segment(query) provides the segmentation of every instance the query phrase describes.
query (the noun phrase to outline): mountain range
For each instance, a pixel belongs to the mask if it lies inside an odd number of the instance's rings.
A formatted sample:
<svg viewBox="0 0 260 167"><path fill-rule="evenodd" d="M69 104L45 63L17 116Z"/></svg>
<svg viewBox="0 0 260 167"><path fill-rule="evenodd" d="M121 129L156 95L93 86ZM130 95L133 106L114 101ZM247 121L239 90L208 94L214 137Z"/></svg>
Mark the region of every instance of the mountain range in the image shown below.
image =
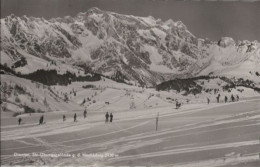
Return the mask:
<svg viewBox="0 0 260 167"><path fill-rule="evenodd" d="M257 84L260 84L260 43L256 41L241 41L235 42L231 37L220 37L220 41L212 41L195 37L181 21L176 22L172 20L163 21L152 17L140 17L129 15L118 14L113 12L103 11L97 8L91 8L87 12L78 14L74 17L68 16L61 18L46 19L25 16L19 17L11 15L1 19L1 64L13 69L13 70L22 74L29 74L41 69L44 70L56 69L59 73L72 72L78 75L85 75L86 71L96 73L132 84L139 85L154 86L160 83L177 78L186 78L209 75L222 76L233 78L241 78L250 80Z"/></svg>

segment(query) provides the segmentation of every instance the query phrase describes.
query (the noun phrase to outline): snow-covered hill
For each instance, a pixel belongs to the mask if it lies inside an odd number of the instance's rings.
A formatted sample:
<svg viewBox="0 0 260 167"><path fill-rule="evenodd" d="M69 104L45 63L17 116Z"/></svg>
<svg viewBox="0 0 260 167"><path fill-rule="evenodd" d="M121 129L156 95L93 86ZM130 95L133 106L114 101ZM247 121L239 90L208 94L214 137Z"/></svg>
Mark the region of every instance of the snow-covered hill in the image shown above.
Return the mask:
<svg viewBox="0 0 260 167"><path fill-rule="evenodd" d="M30 113L41 113L53 111L69 111L83 109L81 106L74 102L69 99L69 95L64 92L58 91L48 86L29 80L10 75L1 75L1 116L4 112L13 111L10 113L14 116L21 114Z"/></svg>
<svg viewBox="0 0 260 167"><path fill-rule="evenodd" d="M48 69L48 63L55 61L59 66L71 71L76 68L82 69L86 68L108 76L113 76L120 75L127 82L151 86L159 83L163 81L179 77L185 78L202 74L207 75L208 73L227 74L233 75L232 71L243 70L249 63L251 68L247 68L244 74L251 72L259 72L259 43L255 42L244 41L237 44L230 38L222 38L218 43L197 38L189 32L186 26L180 21L175 22L171 20L164 21L150 17L140 17L129 15L124 15L111 12L103 11L97 8L91 8L87 12L78 14L74 17L69 16L47 20L43 18L37 18L24 16L20 17L13 15L1 19L1 63L14 68L17 72L28 73L41 69Z"/></svg>
<svg viewBox="0 0 260 167"><path fill-rule="evenodd" d="M119 83L104 77L100 80L96 81L73 82L67 85L55 85L49 86L30 80L7 74L3 74L1 77L1 117L6 118L22 114L25 116L31 113L40 113L53 112L57 114L78 112L82 112L85 108L89 111L93 113L132 111L139 111L151 109L158 109L167 106L175 108L176 102L182 103L182 107L192 104L206 104L208 98L210 99L210 103L216 103L216 98L218 94L221 94L220 101L222 103L226 95L230 101L231 95L238 96L242 99L250 97L259 96L259 92L253 90L253 89L241 86L235 87L230 87L230 84L224 80L219 78L205 79L199 79L195 80L196 84L191 84L191 86L178 89L174 86L169 85L174 89L164 89L163 84L160 89L156 90L152 88L144 88L137 86Z"/></svg>

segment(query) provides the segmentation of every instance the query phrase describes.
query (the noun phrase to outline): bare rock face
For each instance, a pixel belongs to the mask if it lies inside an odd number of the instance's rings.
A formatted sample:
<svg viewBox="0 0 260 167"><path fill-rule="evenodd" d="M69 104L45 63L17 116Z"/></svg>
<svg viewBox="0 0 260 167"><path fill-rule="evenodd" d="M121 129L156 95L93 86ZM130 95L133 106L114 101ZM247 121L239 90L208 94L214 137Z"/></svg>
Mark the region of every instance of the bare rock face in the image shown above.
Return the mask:
<svg viewBox="0 0 260 167"><path fill-rule="evenodd" d="M37 18L24 16L20 18L13 15L1 19L1 50L7 58L2 60L13 60L0 63L6 63L10 67L22 57L35 57L49 61L54 60L70 65L75 66L79 64L87 64L93 71L116 78L120 77L123 80L138 82L140 84L146 84L150 86L165 80L181 76L183 77L194 76L198 74L209 65L212 58L212 49L216 44L207 39L205 40L196 38L193 34L189 32L186 26L180 21L175 22L171 20L164 21L150 17L142 17L123 15L111 12L103 11L97 8L91 8L87 12L78 14L74 17L69 16L47 20L43 18ZM259 44L243 42L237 45L232 38L222 37L218 43L218 47L225 48L232 46L236 46L246 52L254 52ZM28 56L23 54L28 52Z"/></svg>
<svg viewBox="0 0 260 167"><path fill-rule="evenodd" d="M218 41L218 45L221 47L225 48L230 46L234 46L236 44L234 40L232 38L228 37L223 37Z"/></svg>

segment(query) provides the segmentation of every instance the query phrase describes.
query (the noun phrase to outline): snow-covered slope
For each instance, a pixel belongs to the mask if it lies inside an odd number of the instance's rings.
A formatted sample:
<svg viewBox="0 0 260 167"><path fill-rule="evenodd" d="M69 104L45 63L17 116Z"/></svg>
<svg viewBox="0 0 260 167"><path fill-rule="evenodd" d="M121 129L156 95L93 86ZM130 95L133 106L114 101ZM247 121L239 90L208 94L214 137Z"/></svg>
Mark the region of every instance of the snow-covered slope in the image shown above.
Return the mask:
<svg viewBox="0 0 260 167"><path fill-rule="evenodd" d="M15 115L21 113L47 112L52 111L69 111L81 109L83 108L69 99L66 101L65 93L57 91L48 86L39 83L13 76L9 75L1 75L1 113L7 111L11 111L15 112Z"/></svg>

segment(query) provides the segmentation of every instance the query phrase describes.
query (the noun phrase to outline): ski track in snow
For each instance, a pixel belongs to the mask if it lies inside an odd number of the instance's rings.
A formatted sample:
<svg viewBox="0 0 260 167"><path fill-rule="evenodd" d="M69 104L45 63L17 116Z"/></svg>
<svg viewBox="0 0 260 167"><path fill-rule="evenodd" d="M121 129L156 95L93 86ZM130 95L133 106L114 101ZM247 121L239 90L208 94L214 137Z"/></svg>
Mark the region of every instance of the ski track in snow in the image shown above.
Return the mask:
<svg viewBox="0 0 260 167"><path fill-rule="evenodd" d="M28 135L21 136L17 138L17 136L22 135L23 132L18 134L19 130L12 136L10 132L9 136L5 133L1 132L1 136L5 135L3 139L7 140L10 137L13 137L15 141L21 142L30 146L24 147L16 147L5 150L11 150L38 147L45 147L46 149L43 153L62 152L70 152L93 148L97 147L104 148L109 145L114 144L121 142L128 142L122 149L118 148L117 152L124 152L133 149L132 145L137 148L162 142L167 138L160 138L160 136L177 132L183 132L195 129L198 129L210 126L251 120L254 119L259 119L259 115L249 117L241 118L235 118L238 116L242 116L248 114L258 114L260 110L252 110L254 111L249 111L242 114L233 115L216 119L213 121L204 121L192 124L187 124L180 127L170 128L160 131L156 133L147 132L135 134L128 130L135 128L140 127L150 122L153 117L144 116L143 119L149 119L149 120L127 128L120 128L116 122L115 125L120 130L113 131L105 134L95 135L87 137L58 142L49 143L37 137L37 135L27 136ZM179 146L180 148L174 148L163 151L152 152L148 153L133 155L125 156L114 158L109 159L110 162L117 161L128 160L140 158L144 158L185 153L227 148L245 146L249 146L259 144L258 140L249 141L237 142L196 147L194 146L186 148L181 147L187 147L188 145ZM109 135L119 133L121 132L125 132L131 135L126 138L122 137L122 138L110 140L105 142L90 144L91 143L76 145L78 146L68 146L64 145L64 143L77 141ZM31 159L20 157L14 157L11 155L1 155L2 160L1 164L8 164L11 162L14 164L26 161ZM160 115L160 120L168 117L169 116L180 115L185 115L185 114L203 111L208 109L216 107L215 106L204 109L189 110L181 112ZM253 126L260 125L259 123L253 123L245 125L228 127L209 130L203 130L196 133L203 133L222 130L227 129L243 127L248 126ZM195 166L201 164L209 164L216 161L219 166L223 160L215 159L211 160L199 162L195 162L191 164L181 164L178 166ZM255 155L251 156L245 157L236 157L235 160L242 161L251 160L255 159ZM24 138L32 138L40 144L33 144L20 140ZM74 125L81 130L86 129L86 123L81 124ZM41 134L42 130L43 129L37 130L32 133L38 133L44 136L52 135L52 133L45 133ZM57 127L59 131L62 128L66 129L73 124L72 123L68 124L70 125ZM180 135L172 135L171 137L187 136L193 133L187 133ZM48 131L49 129L53 128L54 122L51 127L46 126L44 131ZM125 121L134 120L137 118L133 118L129 119L121 120L119 121ZM92 125L87 128L96 127L93 125L102 124L98 122ZM150 138L154 137L158 139L146 140L141 140ZM228 161L233 162L234 156ZM224 160L228 163L227 159ZM31 128L35 130L35 127ZM256 101L254 100L248 100L251 101ZM231 120L224 120L229 119Z"/></svg>
<svg viewBox="0 0 260 167"><path fill-rule="evenodd" d="M73 131L77 131L84 130L87 128L90 128L96 124L101 124L104 122L100 122L93 124L88 124L84 123L84 122L79 124L75 124L72 122L68 124L58 124L54 121L44 125L44 129L34 128L36 127L31 127L29 132L31 133L29 134L25 133L28 132L28 128L27 128L22 131L20 129L16 130L8 131L1 131L1 136L2 136L1 140L3 141L13 139L18 139L36 136L44 136L49 135L56 134ZM215 106L211 107L207 107L206 109L198 109L185 111L181 112L173 113L168 113L160 116L160 118L177 115L183 115L195 112L197 112L213 108L217 107ZM151 116L153 117L150 117L146 115L144 116L143 114L142 119L150 119L150 120L154 118L154 115ZM123 119L118 121L125 121L134 120L137 118L130 118L128 119ZM226 105L230 105L228 104L222 104L222 106ZM43 130L46 132L44 133L39 133L43 131ZM61 127L64 130L62 131L61 132ZM54 126L57 128L53 129L53 127ZM73 128L76 126L78 128ZM256 101L254 100L249 100L252 101ZM249 112L253 112L255 111L251 111ZM228 122L232 122L234 121L230 121Z"/></svg>
<svg viewBox="0 0 260 167"><path fill-rule="evenodd" d="M160 156L171 155L185 153L195 152L218 149L228 148L233 147L237 147L253 145L257 145L259 144L259 140L255 140L253 141L249 141L232 143L222 144L213 145L197 147L188 148L174 149L170 149L165 151L161 151L148 153L135 155L119 157L117 158L111 158L110 161L118 161L135 159L148 158Z"/></svg>
<svg viewBox="0 0 260 167"><path fill-rule="evenodd" d="M230 158L224 157L214 159L206 160L207 161L192 162L181 164L175 164L174 167L215 167L235 165L242 163L252 162L257 161L259 161L259 158L257 152L255 155L239 157L228 157Z"/></svg>

